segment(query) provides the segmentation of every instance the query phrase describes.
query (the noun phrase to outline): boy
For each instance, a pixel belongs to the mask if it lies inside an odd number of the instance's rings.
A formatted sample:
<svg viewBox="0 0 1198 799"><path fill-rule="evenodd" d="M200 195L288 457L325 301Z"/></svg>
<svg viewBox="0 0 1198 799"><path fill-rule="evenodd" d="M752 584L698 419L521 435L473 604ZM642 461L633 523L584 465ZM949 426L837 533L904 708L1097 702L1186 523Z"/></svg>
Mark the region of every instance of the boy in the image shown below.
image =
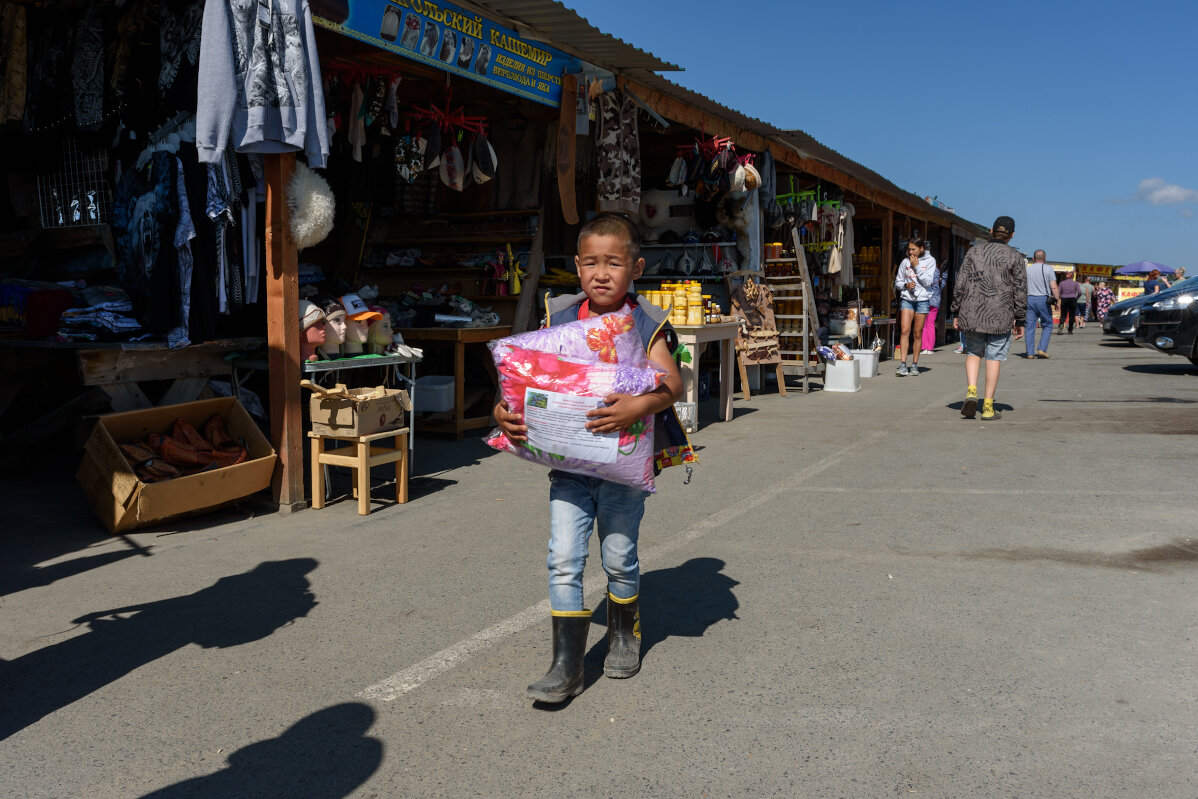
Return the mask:
<svg viewBox="0 0 1198 799"><path fill-rule="evenodd" d="M611 678L633 677L640 669L639 583L638 536L647 492L607 481L551 470L550 498L549 583L553 640L553 660L549 673L526 689L530 698L556 704L583 691L583 662L591 612L583 608L582 578L590 534L597 522L603 566L608 575L608 649L603 672ZM664 383L652 392L638 396L613 394L606 397L604 406L588 412L587 429L600 434L625 430L642 418L671 408L681 394L681 377L666 338L673 336L666 311L629 293L633 282L640 277L646 263L640 256L640 232L627 218L606 212L586 223L579 234L575 261L583 293L547 299L547 325L559 324L631 308L648 357L666 372ZM502 400L493 409L498 425L513 442L527 441L527 428L519 414L511 412Z"/></svg>

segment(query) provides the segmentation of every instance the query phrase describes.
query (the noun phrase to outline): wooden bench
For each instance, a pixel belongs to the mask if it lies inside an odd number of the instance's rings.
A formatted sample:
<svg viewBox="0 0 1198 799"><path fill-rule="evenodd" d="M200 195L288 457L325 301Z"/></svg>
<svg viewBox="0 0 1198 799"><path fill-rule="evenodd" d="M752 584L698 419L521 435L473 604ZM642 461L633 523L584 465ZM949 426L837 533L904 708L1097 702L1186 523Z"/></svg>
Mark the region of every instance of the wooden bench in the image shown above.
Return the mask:
<svg viewBox="0 0 1198 799"><path fill-rule="evenodd" d="M409 448L408 444L409 428L403 428L361 436L335 436L310 432L312 477L311 490L313 509L322 509L325 504L325 488L324 465L348 466L353 472L353 494L358 500L358 515L370 515L370 470L373 466L390 463L396 463L396 497L398 504L406 503L408 498ZM396 440L392 448L373 443L388 438ZM344 446L326 449L326 440L344 442Z"/></svg>

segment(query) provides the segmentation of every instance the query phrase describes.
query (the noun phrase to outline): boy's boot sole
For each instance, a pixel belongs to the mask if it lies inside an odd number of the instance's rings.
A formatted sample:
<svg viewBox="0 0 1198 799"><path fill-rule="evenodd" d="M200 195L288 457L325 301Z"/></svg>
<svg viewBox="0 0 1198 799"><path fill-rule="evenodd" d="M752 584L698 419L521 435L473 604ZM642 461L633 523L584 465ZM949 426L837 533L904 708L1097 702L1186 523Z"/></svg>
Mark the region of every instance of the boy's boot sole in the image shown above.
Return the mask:
<svg viewBox="0 0 1198 799"><path fill-rule="evenodd" d="M961 410L962 417L973 419L975 417L978 405L978 401L977 398L966 398L963 403Z"/></svg>
<svg viewBox="0 0 1198 799"><path fill-rule="evenodd" d="M607 598L608 652L604 664L604 673L606 677L619 679L633 677L640 669L640 653L641 635L639 619L639 595L629 600L618 599L609 593Z"/></svg>
<svg viewBox="0 0 1198 799"><path fill-rule="evenodd" d="M553 659L550 669L544 677L528 686L526 693L529 698L547 703L556 704L581 693L584 687L584 656L590 622L591 611L554 613L552 617Z"/></svg>

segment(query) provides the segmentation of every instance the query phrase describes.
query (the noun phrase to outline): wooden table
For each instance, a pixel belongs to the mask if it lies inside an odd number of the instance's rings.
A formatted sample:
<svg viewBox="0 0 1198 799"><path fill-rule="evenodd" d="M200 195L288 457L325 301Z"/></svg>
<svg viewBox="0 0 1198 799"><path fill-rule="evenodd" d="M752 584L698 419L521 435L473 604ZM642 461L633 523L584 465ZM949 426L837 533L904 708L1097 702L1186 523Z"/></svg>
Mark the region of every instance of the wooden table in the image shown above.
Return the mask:
<svg viewBox="0 0 1198 799"><path fill-rule="evenodd" d="M56 408L49 404L44 415L13 433L3 441L3 448L26 446L54 434L86 415L110 410L119 412L192 401L210 396L207 383L211 376L231 375L232 369L226 355L241 350L252 350L265 344L264 337L248 337L212 341L171 350L165 342L114 342L0 341L0 367L8 375L28 374L56 366L75 369L84 392L67 398ZM158 380L173 381L157 403L151 402L138 383ZM6 409L13 397L0 394L0 415ZM10 377L10 385L20 387L24 378Z"/></svg>
<svg viewBox="0 0 1198 799"><path fill-rule="evenodd" d="M735 362L735 339L740 324L736 322L694 326L686 325L673 325L681 343L687 347L691 354L691 364L680 364L683 387L683 402L697 403L697 385L696 374L700 358L710 342L720 342L720 394L719 417L722 422L732 419L733 369ZM695 423L687 432L693 432L697 425L697 411Z"/></svg>
<svg viewBox="0 0 1198 799"><path fill-rule="evenodd" d="M510 335L512 327L508 326L488 327L456 328L404 328L399 330L406 344L420 346L430 343L452 344L454 349L454 401L453 418L443 422L425 421L420 425L431 432L452 432L460 441L464 431L490 426L491 420L490 415L465 418L465 357L467 345L479 345ZM492 374L493 380L497 380L490 354L486 353L484 361ZM413 404L418 401L414 393Z"/></svg>

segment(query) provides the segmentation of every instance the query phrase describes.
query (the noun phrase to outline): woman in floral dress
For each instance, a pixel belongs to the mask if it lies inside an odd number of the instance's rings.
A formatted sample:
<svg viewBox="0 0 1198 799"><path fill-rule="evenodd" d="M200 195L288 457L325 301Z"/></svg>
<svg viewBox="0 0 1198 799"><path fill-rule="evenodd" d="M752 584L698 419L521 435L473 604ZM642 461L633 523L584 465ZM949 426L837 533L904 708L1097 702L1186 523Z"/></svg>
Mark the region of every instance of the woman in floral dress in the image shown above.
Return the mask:
<svg viewBox="0 0 1198 799"><path fill-rule="evenodd" d="M1105 281L1100 281L1095 292L1095 298L1097 306L1097 315L1100 320L1104 319L1114 301L1114 294Z"/></svg>

